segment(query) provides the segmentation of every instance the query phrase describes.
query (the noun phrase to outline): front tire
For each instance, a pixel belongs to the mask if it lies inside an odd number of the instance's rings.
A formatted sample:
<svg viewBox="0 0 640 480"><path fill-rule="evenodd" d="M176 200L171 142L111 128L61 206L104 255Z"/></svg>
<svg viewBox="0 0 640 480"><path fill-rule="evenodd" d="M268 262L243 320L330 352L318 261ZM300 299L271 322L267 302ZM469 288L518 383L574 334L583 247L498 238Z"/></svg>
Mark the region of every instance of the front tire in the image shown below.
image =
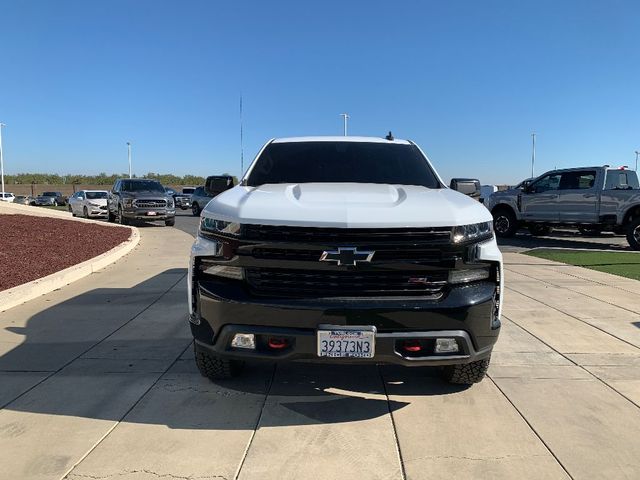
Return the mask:
<svg viewBox="0 0 640 480"><path fill-rule="evenodd" d="M229 379L238 376L241 372L244 366L244 362L235 360L224 359L198 347L194 341L194 352L196 364L201 375L212 380L220 380Z"/></svg>
<svg viewBox="0 0 640 480"><path fill-rule="evenodd" d="M175 216L174 218L166 219L165 222L165 226L174 226L175 224Z"/></svg>
<svg viewBox="0 0 640 480"><path fill-rule="evenodd" d="M447 366L443 369L443 377L448 383L457 384L470 385L482 381L486 375L490 362L490 358L489 358L465 364L459 364Z"/></svg>
<svg viewBox="0 0 640 480"><path fill-rule="evenodd" d="M517 219L513 211L507 208L502 208L493 213L494 223L494 230L497 236L504 238L512 237L517 232L518 228Z"/></svg>
<svg viewBox="0 0 640 480"><path fill-rule="evenodd" d="M199 216L200 214L200 209L198 204L197 203L193 203L192 206L192 210L193 216Z"/></svg>
<svg viewBox="0 0 640 480"><path fill-rule="evenodd" d="M127 225L128 223L127 219L124 217L123 212L121 207L119 205L118 209L117 222L122 225Z"/></svg>
<svg viewBox="0 0 640 480"><path fill-rule="evenodd" d="M90 218L89 217L88 210L86 206L84 207L83 208L83 217L86 219Z"/></svg>
<svg viewBox="0 0 640 480"><path fill-rule="evenodd" d="M627 228L627 240L630 246L634 250L640 250L640 217L637 217L630 222Z"/></svg>

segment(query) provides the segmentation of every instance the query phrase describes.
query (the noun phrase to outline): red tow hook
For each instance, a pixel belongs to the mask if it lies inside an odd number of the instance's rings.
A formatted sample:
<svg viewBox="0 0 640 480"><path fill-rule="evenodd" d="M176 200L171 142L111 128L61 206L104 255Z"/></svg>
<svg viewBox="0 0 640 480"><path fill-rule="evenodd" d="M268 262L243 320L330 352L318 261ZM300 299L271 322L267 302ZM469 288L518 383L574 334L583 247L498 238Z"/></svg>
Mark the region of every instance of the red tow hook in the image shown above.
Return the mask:
<svg viewBox="0 0 640 480"><path fill-rule="evenodd" d="M415 340L408 340L403 343L403 348L405 351L412 352L418 352L422 350L422 347L419 341Z"/></svg>
<svg viewBox="0 0 640 480"><path fill-rule="evenodd" d="M268 343L269 348L277 350L286 348L288 346L288 342L287 340L283 338L282 338L273 337L269 338Z"/></svg>

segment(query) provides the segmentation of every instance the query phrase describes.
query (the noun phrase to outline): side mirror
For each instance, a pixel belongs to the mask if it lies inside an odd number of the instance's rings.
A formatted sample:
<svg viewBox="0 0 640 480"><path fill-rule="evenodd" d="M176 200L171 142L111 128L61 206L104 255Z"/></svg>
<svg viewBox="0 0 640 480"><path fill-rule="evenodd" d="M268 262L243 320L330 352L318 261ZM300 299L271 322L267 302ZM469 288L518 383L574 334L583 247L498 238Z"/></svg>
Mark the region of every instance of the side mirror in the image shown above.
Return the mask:
<svg viewBox="0 0 640 480"><path fill-rule="evenodd" d="M206 178L204 189L206 193L210 196L216 196L221 193L235 186L234 178L231 176L210 176Z"/></svg>
<svg viewBox="0 0 640 480"><path fill-rule="evenodd" d="M452 178L450 184L450 188L464 194L469 196L475 199L479 199L481 190L480 183L479 179L457 178Z"/></svg>

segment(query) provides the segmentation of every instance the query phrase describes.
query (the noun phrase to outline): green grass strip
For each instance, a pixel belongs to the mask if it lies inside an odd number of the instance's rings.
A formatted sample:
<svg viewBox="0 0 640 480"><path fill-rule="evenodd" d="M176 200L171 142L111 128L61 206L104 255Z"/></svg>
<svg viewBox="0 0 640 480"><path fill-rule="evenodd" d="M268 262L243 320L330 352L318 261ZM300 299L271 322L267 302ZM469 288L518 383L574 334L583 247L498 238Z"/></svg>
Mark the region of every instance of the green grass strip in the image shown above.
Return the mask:
<svg viewBox="0 0 640 480"><path fill-rule="evenodd" d="M566 250L553 250L540 249L526 252L527 255L591 269L620 276L637 280L640 280L640 254L628 252L612 252L588 251Z"/></svg>

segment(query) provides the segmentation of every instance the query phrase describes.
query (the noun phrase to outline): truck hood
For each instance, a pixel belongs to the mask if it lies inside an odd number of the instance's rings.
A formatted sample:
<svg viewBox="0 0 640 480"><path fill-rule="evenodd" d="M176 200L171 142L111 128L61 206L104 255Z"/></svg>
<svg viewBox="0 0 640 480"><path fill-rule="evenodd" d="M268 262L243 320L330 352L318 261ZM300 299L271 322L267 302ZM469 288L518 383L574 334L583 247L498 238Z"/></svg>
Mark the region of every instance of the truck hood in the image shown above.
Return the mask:
<svg viewBox="0 0 640 480"><path fill-rule="evenodd" d="M237 186L213 198L205 208L202 215L224 221L253 224L350 228L437 227L478 223L492 220L491 214L482 204L452 189L430 189L419 186L347 183L307 183L303 184L268 184L257 187Z"/></svg>

